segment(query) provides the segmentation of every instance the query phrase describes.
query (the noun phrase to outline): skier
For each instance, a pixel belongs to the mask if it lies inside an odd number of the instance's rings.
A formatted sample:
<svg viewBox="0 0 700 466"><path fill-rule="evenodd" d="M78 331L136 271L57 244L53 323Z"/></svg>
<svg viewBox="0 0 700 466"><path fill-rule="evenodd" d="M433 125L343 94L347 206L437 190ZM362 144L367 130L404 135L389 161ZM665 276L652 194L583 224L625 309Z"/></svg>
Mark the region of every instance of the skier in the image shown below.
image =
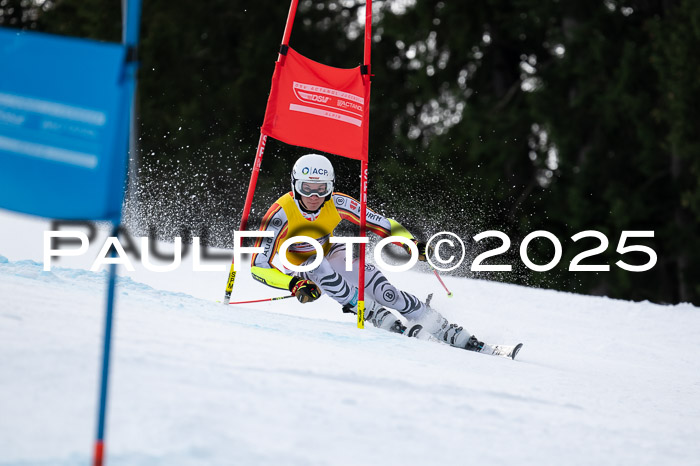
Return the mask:
<svg viewBox="0 0 700 466"><path fill-rule="evenodd" d="M346 271L346 244L329 242L334 230L341 220L347 220L359 226L360 202L347 195L334 191L335 176L333 166L325 156L309 153L299 158L294 165L291 176L292 191L280 197L270 208L262 219L260 230L273 232L272 237L258 238L255 245L263 248L263 252L253 254L251 271L254 279L275 288L289 290L302 303L312 302L325 293L341 305L343 312L357 314L358 291L357 282L358 259L354 259L352 271ZM403 334L408 329L388 308L395 310L411 324L408 336L425 332L453 346L473 351L493 353L495 348L484 344L462 327L448 322L443 316L413 295L398 289L373 264L367 264L365 275L365 319L376 327ZM317 240L322 247L324 258L315 269L305 272L284 273L271 263L284 240L295 236L308 236ZM426 244L416 239L397 222L367 209L366 224L368 229L381 237L400 236L415 242L419 252L419 260L426 261ZM306 242L291 244L286 253L286 258L292 264L304 266L313 263L316 258L316 251L312 245Z"/></svg>

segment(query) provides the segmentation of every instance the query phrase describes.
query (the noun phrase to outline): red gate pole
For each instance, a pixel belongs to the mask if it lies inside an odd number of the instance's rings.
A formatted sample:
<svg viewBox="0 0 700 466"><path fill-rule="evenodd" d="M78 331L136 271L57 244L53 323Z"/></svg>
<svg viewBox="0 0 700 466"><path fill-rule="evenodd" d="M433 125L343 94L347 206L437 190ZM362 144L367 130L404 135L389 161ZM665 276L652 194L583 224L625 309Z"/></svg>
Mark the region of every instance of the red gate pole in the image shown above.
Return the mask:
<svg viewBox="0 0 700 466"><path fill-rule="evenodd" d="M360 198L361 207L360 216L360 237L366 237L366 229L367 192L368 174L368 148L369 126L369 104L371 77L371 43L372 0L366 0L365 28L364 55L364 63L362 71L365 85L365 110L363 118L363 156L361 164L361 175ZM360 329L364 328L365 294L365 257L366 247L365 243L360 243L359 247L360 255L358 278L358 287L359 291L358 302L357 325Z"/></svg>
<svg viewBox="0 0 700 466"><path fill-rule="evenodd" d="M285 27L284 33L279 56L278 55L278 60L283 66L286 55L286 51L284 48L288 46L291 34L296 12L298 5L298 0L292 0L288 14L287 21Z"/></svg>
<svg viewBox="0 0 700 466"><path fill-rule="evenodd" d="M239 231L243 231L247 229L247 224L250 212L252 206L252 202L267 139L267 135L261 132L255 159L240 224ZM292 0L290 6L283 36L282 43L278 57L278 62L283 65L286 54L286 50L291 34L296 12L298 5L298 0ZM236 274L234 261L232 260L231 266L227 282L223 304L229 304L235 280ZM241 244L234 244L233 247L236 248Z"/></svg>

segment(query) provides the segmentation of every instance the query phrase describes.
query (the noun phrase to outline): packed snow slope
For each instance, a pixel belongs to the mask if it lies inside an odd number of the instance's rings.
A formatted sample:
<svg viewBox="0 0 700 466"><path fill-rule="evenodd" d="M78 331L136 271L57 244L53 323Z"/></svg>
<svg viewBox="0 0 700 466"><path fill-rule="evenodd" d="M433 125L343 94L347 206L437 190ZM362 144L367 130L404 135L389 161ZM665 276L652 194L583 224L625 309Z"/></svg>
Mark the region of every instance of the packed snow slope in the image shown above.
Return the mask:
<svg viewBox="0 0 700 466"><path fill-rule="evenodd" d="M449 277L445 280L456 296L448 300L433 275L416 272L390 274L392 281L422 297L435 292L434 306L483 340L492 343L526 343L516 361L474 353L368 328L361 331L328 297L304 306L293 300L237 306L219 304L227 273L193 272L186 260L176 272L156 273L143 270L123 274L118 285L106 451L109 465L415 465L451 464L542 465L681 465L700 464L700 309L689 305L667 306L628 302ZM90 263L69 265L63 258L48 273L41 270L41 231L47 225L0 212L0 465L89 465L95 429L106 273L88 271ZM275 291L255 283L245 269L237 277L234 299L274 296Z"/></svg>

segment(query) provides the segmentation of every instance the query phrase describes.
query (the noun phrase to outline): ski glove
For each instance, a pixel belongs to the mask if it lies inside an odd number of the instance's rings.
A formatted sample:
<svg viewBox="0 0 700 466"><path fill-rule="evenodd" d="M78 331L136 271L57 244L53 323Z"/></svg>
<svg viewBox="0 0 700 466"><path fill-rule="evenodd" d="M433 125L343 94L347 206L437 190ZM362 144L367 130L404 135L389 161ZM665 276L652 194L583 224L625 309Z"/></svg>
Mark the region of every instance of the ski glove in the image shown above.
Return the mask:
<svg viewBox="0 0 700 466"><path fill-rule="evenodd" d="M312 302L321 296L321 291L317 285L309 280L296 278L295 276L290 283L290 290L295 297L302 303Z"/></svg>
<svg viewBox="0 0 700 466"><path fill-rule="evenodd" d="M416 244L418 248L419 254L418 260L423 262L427 261L428 257L433 255L434 251L432 246L428 246L425 242L421 241L417 241Z"/></svg>
<svg viewBox="0 0 700 466"><path fill-rule="evenodd" d="M428 256L432 256L434 251L433 246L427 247L427 243L413 239L413 241L416 245L418 250L418 261L426 261ZM410 250L406 244L405 249L410 255Z"/></svg>

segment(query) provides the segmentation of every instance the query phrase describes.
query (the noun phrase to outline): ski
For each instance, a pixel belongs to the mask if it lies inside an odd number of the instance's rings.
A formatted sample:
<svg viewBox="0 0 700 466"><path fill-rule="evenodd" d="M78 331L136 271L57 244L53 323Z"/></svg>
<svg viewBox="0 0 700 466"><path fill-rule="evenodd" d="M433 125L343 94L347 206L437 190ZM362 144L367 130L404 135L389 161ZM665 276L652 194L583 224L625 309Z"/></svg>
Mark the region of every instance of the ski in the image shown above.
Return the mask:
<svg viewBox="0 0 700 466"><path fill-rule="evenodd" d="M502 345L492 345L484 344L483 348L479 352L487 354L509 358L514 360L523 345L524 344L520 343L514 346Z"/></svg>

